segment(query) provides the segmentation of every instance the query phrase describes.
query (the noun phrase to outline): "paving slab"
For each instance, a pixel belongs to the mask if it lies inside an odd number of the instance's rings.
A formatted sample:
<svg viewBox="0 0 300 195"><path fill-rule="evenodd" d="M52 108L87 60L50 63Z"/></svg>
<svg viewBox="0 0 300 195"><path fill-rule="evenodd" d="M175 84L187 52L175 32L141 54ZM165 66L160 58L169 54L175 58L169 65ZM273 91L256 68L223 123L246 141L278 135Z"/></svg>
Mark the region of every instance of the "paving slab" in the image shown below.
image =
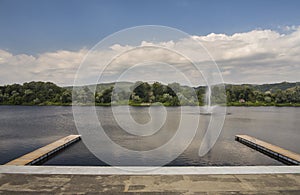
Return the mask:
<svg viewBox="0 0 300 195"><path fill-rule="evenodd" d="M36 193L49 194L94 194L98 193L113 194L165 194L253 194L300 194L300 174L273 174L229 175L75 175L67 174L69 175L27 174L0 174L0 192L6 194L32 194Z"/></svg>
<svg viewBox="0 0 300 195"><path fill-rule="evenodd" d="M134 172L130 174L114 167L76 167L20 166L0 166L0 193L7 194L105 194L218 194L300 194L300 172L299 167L294 166L246 167L163 167L147 174ZM235 169L237 170L234 174Z"/></svg>

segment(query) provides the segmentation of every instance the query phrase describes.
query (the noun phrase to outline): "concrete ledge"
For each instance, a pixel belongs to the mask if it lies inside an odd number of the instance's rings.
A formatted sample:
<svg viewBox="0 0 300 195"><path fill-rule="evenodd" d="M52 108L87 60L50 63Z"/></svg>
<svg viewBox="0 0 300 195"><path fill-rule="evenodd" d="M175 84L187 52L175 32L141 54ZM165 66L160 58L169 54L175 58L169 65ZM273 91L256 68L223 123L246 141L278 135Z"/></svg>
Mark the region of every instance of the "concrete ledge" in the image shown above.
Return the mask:
<svg viewBox="0 0 300 195"><path fill-rule="evenodd" d="M39 174L62 175L67 175L71 174L82 175L212 175L235 174L300 174L300 166L233 166L211 167L112 167L106 166L108 167L99 166L101 167L93 166L95 167L87 166L22 166L0 165L0 174Z"/></svg>
<svg viewBox="0 0 300 195"><path fill-rule="evenodd" d="M262 194L266 195L273 194L300 194L300 167L296 166L269 166L225 167L161 167L157 168L153 167L137 167L106 167L62 166L12 166L2 165L0 168L0 194L94 194L145 194L179 194L213 194L217 195L232 194Z"/></svg>

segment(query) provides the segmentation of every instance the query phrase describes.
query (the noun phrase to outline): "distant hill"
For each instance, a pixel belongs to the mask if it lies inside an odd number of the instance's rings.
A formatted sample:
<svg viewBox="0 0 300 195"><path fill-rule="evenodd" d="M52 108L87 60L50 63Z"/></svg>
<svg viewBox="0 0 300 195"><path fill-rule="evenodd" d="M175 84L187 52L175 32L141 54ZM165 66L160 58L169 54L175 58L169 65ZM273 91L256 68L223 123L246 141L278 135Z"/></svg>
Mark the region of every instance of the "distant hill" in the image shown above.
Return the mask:
<svg viewBox="0 0 300 195"><path fill-rule="evenodd" d="M269 91L273 93L274 93L278 90L282 90L283 91L291 88L295 88L296 86L300 86L300 82L280 82L282 83L263 84L225 84L225 86L235 86L250 87L256 90L261 92L265 92ZM99 84L85 85L90 88L95 88L93 87L97 86L97 89L101 91L101 90L109 88L114 86L117 83L112 82L110 83L101 83ZM133 86L134 84L134 82L119 82L118 85L121 86ZM205 89L205 86L199 86L197 87L193 87L197 90L198 89ZM62 87L66 89L72 90L73 87L72 86L68 86L66 87ZM78 86L79 88L82 86ZM181 86L184 87L186 86Z"/></svg>
<svg viewBox="0 0 300 195"><path fill-rule="evenodd" d="M101 91L115 86L117 84L114 82L110 82L112 83L103 83L95 84L80 86L75 86L75 90L76 88L89 87L87 88L92 89L96 87L97 87L97 91ZM122 88L123 87L125 88L129 86L133 86L134 84L134 82L118 82L118 86ZM62 87L69 90L71 90L73 89L73 86L65 86L67 87Z"/></svg>
<svg viewBox="0 0 300 195"><path fill-rule="evenodd" d="M286 90L290 88L295 88L296 86L300 86L300 82L291 83L287 82L283 82L279 83L269 84L253 85L253 87L259 91L264 92L269 91L273 93L274 93L279 90L283 90L282 91Z"/></svg>

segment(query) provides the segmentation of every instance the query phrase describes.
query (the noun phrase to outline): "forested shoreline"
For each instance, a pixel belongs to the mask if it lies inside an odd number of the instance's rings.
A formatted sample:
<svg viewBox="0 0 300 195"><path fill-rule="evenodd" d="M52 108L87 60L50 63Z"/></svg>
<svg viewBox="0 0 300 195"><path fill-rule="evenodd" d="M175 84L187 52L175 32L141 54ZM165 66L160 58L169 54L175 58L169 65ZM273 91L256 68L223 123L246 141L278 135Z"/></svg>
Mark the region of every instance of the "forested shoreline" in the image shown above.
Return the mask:
<svg viewBox="0 0 300 195"><path fill-rule="evenodd" d="M150 84L146 82L142 82L130 83L131 82L118 83L119 88L114 88L115 83L110 83L76 87L62 87L50 82L38 82L32 81L21 85L16 84L0 86L0 105L72 105L72 103L76 105L95 105L100 106L121 105L144 106L154 105L175 106L203 106L206 100L205 99L207 88L204 86L195 87L183 86L177 83L173 83L166 85L156 82ZM225 89L219 86L213 86L211 90L212 92L212 103L230 106L300 106L300 82L294 83L283 82L281 83L259 85L245 84L240 85L226 84ZM91 92L95 90L95 93Z"/></svg>

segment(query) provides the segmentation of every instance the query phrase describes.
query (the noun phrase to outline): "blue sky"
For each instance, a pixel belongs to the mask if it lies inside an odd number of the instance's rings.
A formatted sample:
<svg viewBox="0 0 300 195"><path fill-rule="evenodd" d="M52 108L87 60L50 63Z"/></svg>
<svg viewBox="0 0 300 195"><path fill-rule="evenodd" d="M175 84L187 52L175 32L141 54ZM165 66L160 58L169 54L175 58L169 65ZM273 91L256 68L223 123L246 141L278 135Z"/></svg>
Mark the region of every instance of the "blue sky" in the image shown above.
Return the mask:
<svg viewBox="0 0 300 195"><path fill-rule="evenodd" d="M142 25L160 25L172 27L190 34L189 38L185 40L168 40L156 44L160 46L167 46L175 50L183 46L187 48L188 52L193 53L193 40L200 41L208 50L218 65L226 83L269 83L285 81L299 81L300 65L300 0L293 0L225 0L192 0L188 1L170 0L109 0L105 1L93 0L0 0L0 85L14 83L21 83L35 80L50 81L62 85L72 85L77 70L85 56L92 47L104 38L118 31L131 27ZM134 45L122 45L115 45L107 50L99 53L94 59L91 69L98 70L97 62L112 58L119 52L130 48ZM176 62L175 58L162 53L152 59L168 63ZM126 68L125 64L129 63L128 59L120 62L112 72ZM138 57L134 56L130 59L147 59L149 53L141 50ZM162 70L152 69L150 77L160 78ZM178 81L177 77L169 72L169 80ZM145 74L133 74L144 78ZM154 44L141 41L141 45L146 44ZM115 78L116 75L111 75L106 78ZM86 75L87 79L93 76ZM194 80L199 80L197 75ZM154 75L155 70L158 74Z"/></svg>
<svg viewBox="0 0 300 195"><path fill-rule="evenodd" d="M170 26L181 30L193 35L205 35L213 32L218 33L232 34L238 32L244 32L256 29L276 29L280 26L300 25L300 1L268 0L249 1L241 0L230 0L226 1L220 0L200 0L188 1L166 0L152 0L148 1L142 0L123 0L91 1L69 0L62 1L60 0L0 0L0 47L15 54L22 53L31 54L42 53L48 51L53 51L61 49L76 50L85 46L90 47L106 36L122 29L134 26L149 24Z"/></svg>

